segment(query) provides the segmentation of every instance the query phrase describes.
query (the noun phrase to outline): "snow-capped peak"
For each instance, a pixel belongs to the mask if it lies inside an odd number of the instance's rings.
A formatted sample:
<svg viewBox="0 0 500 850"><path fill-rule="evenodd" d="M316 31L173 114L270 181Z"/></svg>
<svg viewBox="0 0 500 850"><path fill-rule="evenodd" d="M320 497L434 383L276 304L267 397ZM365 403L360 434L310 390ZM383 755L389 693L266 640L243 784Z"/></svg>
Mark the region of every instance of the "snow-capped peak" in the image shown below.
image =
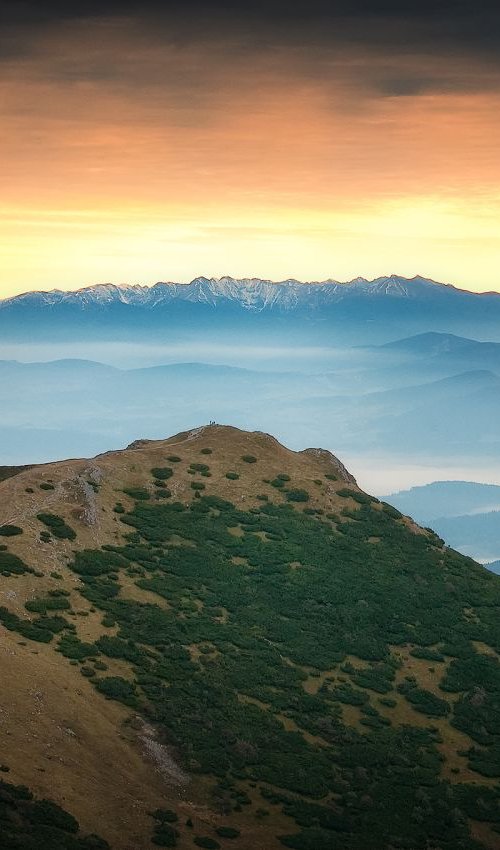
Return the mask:
<svg viewBox="0 0 500 850"><path fill-rule="evenodd" d="M57 289L46 292L28 292L0 302L0 309L15 305L50 307L60 304L70 305L83 309L94 306L106 309L118 303L150 309L176 301L186 301L214 306L224 303L234 303L249 311L262 311L268 309L290 310L302 306L314 309L343 300L347 297L370 297L415 298L438 291L454 289L419 276L410 279L392 274L371 280L361 277L342 282L333 279L317 282L301 282L291 278L276 283L268 279L252 278L237 279L227 275L219 278L197 277L187 284L168 282L159 282L153 285L107 283L84 287L75 291L64 291Z"/></svg>

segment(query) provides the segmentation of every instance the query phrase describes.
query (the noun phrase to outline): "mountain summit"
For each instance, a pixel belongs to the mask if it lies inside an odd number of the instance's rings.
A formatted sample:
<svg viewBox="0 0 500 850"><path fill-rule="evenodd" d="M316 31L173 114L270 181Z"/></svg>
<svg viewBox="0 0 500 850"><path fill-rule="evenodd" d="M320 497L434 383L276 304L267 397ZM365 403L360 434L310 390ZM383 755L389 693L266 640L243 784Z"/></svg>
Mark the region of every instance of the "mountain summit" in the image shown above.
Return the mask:
<svg viewBox="0 0 500 850"><path fill-rule="evenodd" d="M363 493L338 459L321 449L291 452L267 434L214 425L191 430L166 440L137 440L123 451L29 468L3 469L0 485L0 636L2 644L2 679L0 811L3 847L90 850L166 847L250 850L386 850L390 848L479 850L499 848L500 817L498 709L500 702L500 580L391 507Z"/></svg>

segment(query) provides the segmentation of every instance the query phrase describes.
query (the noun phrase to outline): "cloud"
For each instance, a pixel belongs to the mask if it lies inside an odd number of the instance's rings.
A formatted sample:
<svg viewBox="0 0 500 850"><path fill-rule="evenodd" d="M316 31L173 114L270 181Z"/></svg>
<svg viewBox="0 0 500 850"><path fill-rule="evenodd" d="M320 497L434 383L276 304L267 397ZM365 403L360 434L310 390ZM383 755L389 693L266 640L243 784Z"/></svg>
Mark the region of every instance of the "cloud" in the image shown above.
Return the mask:
<svg viewBox="0 0 500 850"><path fill-rule="evenodd" d="M168 2L127 0L74 0L70 3L59 0L47 0L43 3L32 0L1 0L0 21L2 30L11 37L3 39L3 50L8 54L45 36L48 30L65 22L96 20L111 22L126 18L134 21L138 29L148 28L151 38L187 44L191 42L205 43L220 39L242 45L305 46L334 49L341 44L377 52L389 48L402 55L410 51L470 55L498 62L498 48L500 44L500 8L497 0L359 0L300 0L293 2L280 0L216 0L172 0Z"/></svg>

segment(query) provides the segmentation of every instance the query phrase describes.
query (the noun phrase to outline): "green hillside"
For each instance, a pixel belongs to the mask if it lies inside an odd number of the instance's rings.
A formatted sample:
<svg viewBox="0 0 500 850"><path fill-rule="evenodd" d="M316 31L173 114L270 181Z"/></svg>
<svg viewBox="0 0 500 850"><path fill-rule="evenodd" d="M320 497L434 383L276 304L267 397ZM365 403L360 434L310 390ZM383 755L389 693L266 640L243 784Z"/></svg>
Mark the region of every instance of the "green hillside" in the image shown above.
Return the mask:
<svg viewBox="0 0 500 850"><path fill-rule="evenodd" d="M150 830L140 846L322 850L382 850L389 848L463 850L500 847L500 580L469 559L443 547L439 538L414 526L393 508L365 495L322 455L289 452L263 435L247 435L232 429L204 429L169 452L169 444L153 443L156 462L146 467L148 446L134 456L134 485L113 486L100 507L112 512L117 531L93 546L83 545L77 520L39 510L34 521L46 548L69 547L61 579L41 580L40 591L26 601L24 613L0 607L0 622L17 640L40 643L61 668L71 668L103 700L120 702L134 723L140 717L153 726L186 781L165 792L166 806L150 808ZM91 636L82 632L75 609L82 606L99 623ZM0 555L12 558L22 529ZM93 831L108 837L106 824L97 819ZM20 563L38 571L40 557ZM10 559L6 577L12 584L16 572Z"/></svg>

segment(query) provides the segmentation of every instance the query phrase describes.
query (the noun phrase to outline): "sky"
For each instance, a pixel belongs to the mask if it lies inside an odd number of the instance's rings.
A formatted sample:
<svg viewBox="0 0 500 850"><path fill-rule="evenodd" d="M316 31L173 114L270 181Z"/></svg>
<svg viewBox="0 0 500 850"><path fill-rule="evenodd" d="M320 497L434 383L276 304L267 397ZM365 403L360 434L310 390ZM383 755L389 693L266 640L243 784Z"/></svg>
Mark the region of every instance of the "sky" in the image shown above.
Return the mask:
<svg viewBox="0 0 500 850"><path fill-rule="evenodd" d="M76 2L0 0L0 298L29 289L74 288L101 282L153 283L159 280L188 281L198 275L313 280L419 274L477 291L500 290L500 4L486 0L312 0L286 4L275 0L196 2Z"/></svg>

